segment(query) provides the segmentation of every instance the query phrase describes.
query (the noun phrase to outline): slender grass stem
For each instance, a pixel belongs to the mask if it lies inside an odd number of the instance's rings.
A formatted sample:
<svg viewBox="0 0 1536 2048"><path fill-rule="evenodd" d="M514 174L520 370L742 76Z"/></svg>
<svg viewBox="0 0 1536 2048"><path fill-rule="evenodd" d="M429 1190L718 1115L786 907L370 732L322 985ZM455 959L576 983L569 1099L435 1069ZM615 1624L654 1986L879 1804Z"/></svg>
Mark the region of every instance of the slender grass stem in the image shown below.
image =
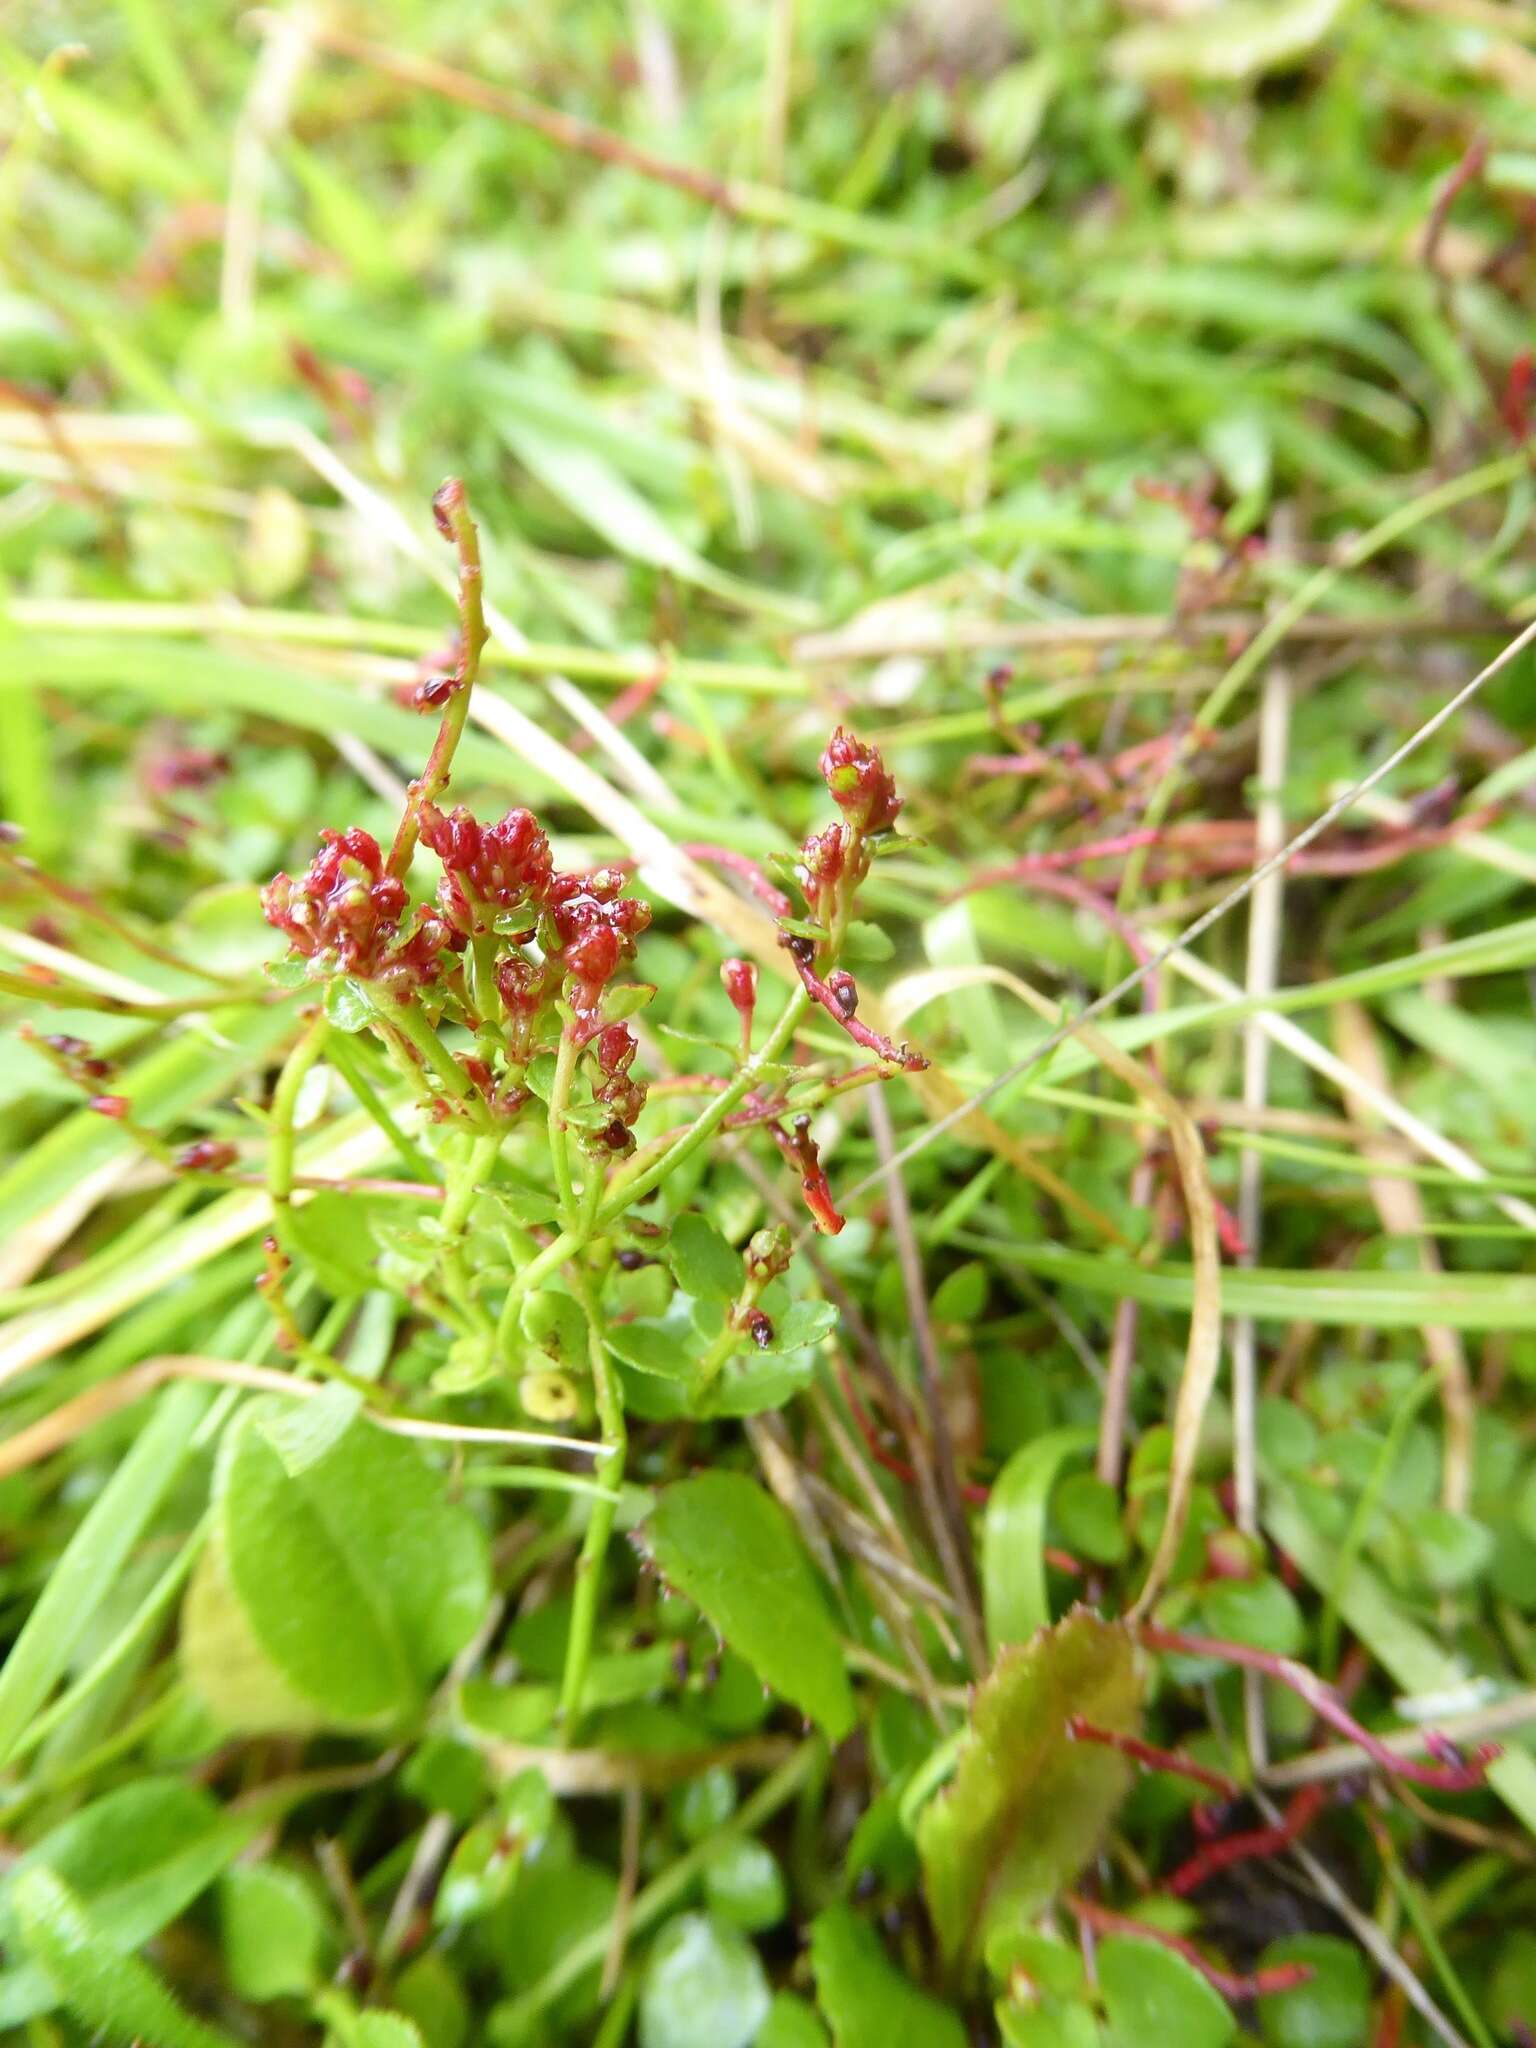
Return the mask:
<svg viewBox="0 0 1536 2048"><path fill-rule="evenodd" d="M267 1187L275 1209L287 1204L292 1196L294 1174L295 1117L303 1082L324 1051L331 1027L323 1013L315 1014L288 1055L280 1074L271 1103L267 1163Z"/></svg>
<svg viewBox="0 0 1536 2048"><path fill-rule="evenodd" d="M587 1322L589 1359L604 1450L593 1475L605 1492L594 1498L578 1562L560 1702L561 1737L567 1748L575 1743L579 1730L605 1559L625 1470L627 1439L622 1393L617 1372L603 1336L598 1308L590 1283L583 1276L575 1290Z"/></svg>

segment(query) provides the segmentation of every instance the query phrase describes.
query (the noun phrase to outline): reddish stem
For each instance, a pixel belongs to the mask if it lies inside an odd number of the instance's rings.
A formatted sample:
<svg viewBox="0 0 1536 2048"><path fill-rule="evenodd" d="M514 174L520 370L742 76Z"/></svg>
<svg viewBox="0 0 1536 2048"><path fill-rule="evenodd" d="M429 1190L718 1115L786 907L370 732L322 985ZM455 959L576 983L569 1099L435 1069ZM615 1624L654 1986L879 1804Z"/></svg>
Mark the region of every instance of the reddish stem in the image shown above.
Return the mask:
<svg viewBox="0 0 1536 2048"><path fill-rule="evenodd" d="M1187 1894L1224 1869L1251 1859L1278 1854L1308 1830L1326 1803L1326 1793L1320 1784L1301 1787L1288 1803L1280 1823L1238 1833L1208 1844L1182 1864L1164 1884L1163 1889L1177 1896Z"/></svg>
<svg viewBox="0 0 1536 2048"><path fill-rule="evenodd" d="M776 916L786 916L792 908L791 898L774 884L763 868L748 856L731 849L705 842L683 843L680 849L687 856L722 868L738 877Z"/></svg>
<svg viewBox="0 0 1536 2048"><path fill-rule="evenodd" d="M1383 1772L1436 1790L1463 1791L1478 1788L1485 1782L1487 1765L1503 1752L1497 1744L1480 1744L1468 1760L1425 1764L1398 1754L1354 1719L1329 1686L1306 1667L1290 1659L1243 1644L1190 1635L1144 1623L1137 1628L1140 1639L1148 1648L1236 1664L1277 1680L1304 1701L1322 1719L1360 1747ZM1425 1744L1445 1757L1457 1755L1448 1739L1426 1732Z"/></svg>
<svg viewBox="0 0 1536 2048"><path fill-rule="evenodd" d="M1071 1715L1067 1721L1068 1732L1074 1740L1098 1743L1114 1749L1155 1770L1184 1777L1202 1785L1224 1799L1236 1799L1242 1795L1242 1787L1230 1776L1203 1765L1181 1753L1164 1749L1133 1736L1099 1726L1078 1715Z"/></svg>
<svg viewBox="0 0 1536 2048"><path fill-rule="evenodd" d="M1229 2000L1240 2001L1287 1991L1311 1980L1314 1972L1311 1966L1297 1961L1276 1965L1246 1976L1230 1973L1210 1963L1192 1943L1153 1926L1108 1909L1075 1893L1064 1893L1063 1902L1079 1920L1098 1934L1127 1934L1151 1941L1180 1954Z"/></svg>
<svg viewBox="0 0 1536 2048"><path fill-rule="evenodd" d="M908 1071L922 1071L929 1063L926 1058L912 1052L905 1046L899 1047L861 1022L856 1015L841 1004L829 984L817 975L813 965L799 955L791 941L787 947L804 986L812 997L853 1041L876 1055L880 1060Z"/></svg>
<svg viewBox="0 0 1536 2048"><path fill-rule="evenodd" d="M917 1484L917 1475L913 1467L888 1449L880 1440L878 1425L865 1407L846 1366L839 1365L839 1383L858 1430L870 1454L878 1465L909 1486ZM990 1488L962 1481L960 1487L962 1497L970 1504L983 1504L989 1497Z"/></svg>

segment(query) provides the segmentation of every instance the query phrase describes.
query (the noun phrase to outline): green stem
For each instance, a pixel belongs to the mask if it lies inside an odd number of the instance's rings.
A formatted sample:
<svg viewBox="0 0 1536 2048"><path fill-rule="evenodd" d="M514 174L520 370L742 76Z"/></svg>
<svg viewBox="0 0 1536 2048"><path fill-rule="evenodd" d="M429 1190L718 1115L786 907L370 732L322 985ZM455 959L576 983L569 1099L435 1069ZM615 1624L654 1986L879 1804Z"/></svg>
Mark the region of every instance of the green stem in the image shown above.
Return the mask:
<svg viewBox="0 0 1536 2048"><path fill-rule="evenodd" d="M599 1224L610 1222L657 1186L713 1135L744 1097L753 1090L764 1069L776 1063L789 1044L812 999L802 985L796 985L766 1041L755 1057L744 1065L723 1092L713 1097L695 1120L667 1150L637 1173L616 1176L598 1211Z"/></svg>
<svg viewBox="0 0 1536 2048"><path fill-rule="evenodd" d="M270 1136L267 1159L267 1186L275 1210L290 1201L293 1186L295 1133L294 1122L299 1094L305 1079L321 1055L331 1028L323 1013L318 1013L309 1023L287 1057L274 1090L270 1113Z"/></svg>
<svg viewBox="0 0 1536 2048"><path fill-rule="evenodd" d="M573 1031L568 1027L562 1032L548 1107L548 1143L560 1214L567 1227L576 1222L576 1199L571 1169L568 1133L565 1118L576 1070L577 1046Z"/></svg>
<svg viewBox="0 0 1536 2048"><path fill-rule="evenodd" d="M447 1237L461 1236L477 1193L494 1170L500 1154L502 1136L498 1133L479 1138L468 1155L461 1169L451 1175L441 1217L443 1233Z"/></svg>
<svg viewBox="0 0 1536 2048"><path fill-rule="evenodd" d="M714 1381L727 1359L742 1346L746 1315L755 1305L765 1283L749 1275L744 1282L740 1295L727 1311L722 1329L699 1360L694 1372L692 1390L694 1402L699 1403Z"/></svg>
<svg viewBox="0 0 1536 2048"><path fill-rule="evenodd" d="M590 1223L564 1230L512 1280L502 1311L498 1337L504 1353L509 1351L520 1302L583 1248L589 1240L645 1195L713 1135L734 1108L786 1048L811 1001L803 986L795 987L763 1048L664 1153L637 1172L613 1178Z"/></svg>
<svg viewBox="0 0 1536 2048"><path fill-rule="evenodd" d="M577 1567L560 1703L560 1723L563 1744L573 1746L579 1729L583 1694L590 1661L603 1568L624 1476L627 1440L622 1394L617 1372L602 1335L597 1308L589 1283L583 1275L576 1284L576 1294L587 1320L589 1357L604 1453L594 1468L594 1476L606 1492L593 1500Z"/></svg>
<svg viewBox="0 0 1536 2048"><path fill-rule="evenodd" d="M330 1054L332 1064L336 1067L359 1104L390 1141L406 1169L430 1181L436 1181L438 1169L419 1149L401 1127L365 1072L356 1047L346 1035L338 1033Z"/></svg>
<svg viewBox="0 0 1536 2048"><path fill-rule="evenodd" d="M497 1132L478 1139L460 1168L451 1174L441 1217L444 1240L443 1273L449 1292L477 1328L490 1334L489 1318L474 1296L473 1280L465 1265L464 1235L470 1212L481 1187L494 1171L501 1151L502 1136Z"/></svg>
<svg viewBox="0 0 1536 2048"><path fill-rule="evenodd" d="M629 1924L633 1935L639 1935L686 1896L697 1879L726 1843L755 1833L798 1792L825 1754L820 1738L807 1741L780 1765L720 1828L695 1845L635 1896ZM612 1934L606 1923L575 1941L539 1982L504 2009L507 2035L512 2036L525 2029L585 1973L602 1965Z"/></svg>
<svg viewBox="0 0 1536 2048"><path fill-rule="evenodd" d="M413 1049L438 1087L468 1113L476 1124L483 1128L485 1120L480 1099L468 1078L444 1047L416 1004L387 998L376 988L370 992L380 1019ZM419 1085L419 1075L411 1075L412 1080Z"/></svg>

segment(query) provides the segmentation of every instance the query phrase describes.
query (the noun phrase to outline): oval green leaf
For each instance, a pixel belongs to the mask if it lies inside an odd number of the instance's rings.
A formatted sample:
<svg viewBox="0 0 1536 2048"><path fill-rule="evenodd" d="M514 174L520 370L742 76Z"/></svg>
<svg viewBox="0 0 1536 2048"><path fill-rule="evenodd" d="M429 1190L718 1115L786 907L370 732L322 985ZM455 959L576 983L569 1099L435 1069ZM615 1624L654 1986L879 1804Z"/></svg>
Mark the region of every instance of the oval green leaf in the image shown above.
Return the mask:
<svg viewBox="0 0 1536 2048"><path fill-rule="evenodd" d="M651 1559L666 1579L701 1609L728 1644L748 1660L764 1682L818 1723L833 1741L840 1741L854 1725L855 1706L836 1633L816 1577L787 1514L770 1495L744 1475L712 1471L666 1488L645 1527L645 1540Z"/></svg>

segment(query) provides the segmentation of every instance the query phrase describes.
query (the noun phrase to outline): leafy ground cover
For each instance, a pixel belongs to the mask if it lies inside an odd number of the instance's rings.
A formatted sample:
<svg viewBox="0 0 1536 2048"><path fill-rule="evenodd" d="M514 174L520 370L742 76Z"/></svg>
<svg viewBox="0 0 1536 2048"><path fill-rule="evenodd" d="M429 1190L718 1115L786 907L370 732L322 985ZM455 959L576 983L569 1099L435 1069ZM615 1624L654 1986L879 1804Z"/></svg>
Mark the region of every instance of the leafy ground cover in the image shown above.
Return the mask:
<svg viewBox="0 0 1536 2048"><path fill-rule="evenodd" d="M1530 480L1533 21L1506 0L1084 0L1073 6L398 5L262 13L129 0L13 18L3 59L0 750L0 1290L0 2032L19 2041L693 2048L1111 2048L1173 2034L1199 2048L1528 2043L1536 2026L1536 1352Z"/></svg>

